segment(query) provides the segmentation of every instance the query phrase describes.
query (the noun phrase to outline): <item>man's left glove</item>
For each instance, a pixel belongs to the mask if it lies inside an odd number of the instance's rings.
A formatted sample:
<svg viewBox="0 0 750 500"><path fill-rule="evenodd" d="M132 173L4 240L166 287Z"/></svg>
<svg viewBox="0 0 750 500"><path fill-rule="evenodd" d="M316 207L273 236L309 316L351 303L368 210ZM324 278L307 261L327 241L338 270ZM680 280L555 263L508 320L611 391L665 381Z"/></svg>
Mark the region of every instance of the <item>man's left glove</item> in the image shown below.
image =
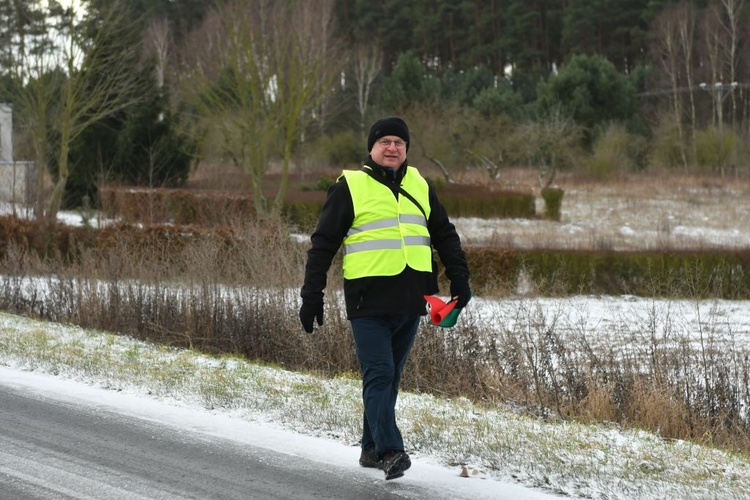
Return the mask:
<svg viewBox="0 0 750 500"><path fill-rule="evenodd" d="M313 333L313 321L316 320L318 325L322 325L324 310L323 300L317 300L303 299L303 302L300 308L299 315L300 320L304 329L308 333Z"/></svg>
<svg viewBox="0 0 750 500"><path fill-rule="evenodd" d="M472 296L471 290L467 279L458 279L452 282L451 280L450 289L451 298L458 298L455 307L457 309L461 309L465 307L471 298Z"/></svg>

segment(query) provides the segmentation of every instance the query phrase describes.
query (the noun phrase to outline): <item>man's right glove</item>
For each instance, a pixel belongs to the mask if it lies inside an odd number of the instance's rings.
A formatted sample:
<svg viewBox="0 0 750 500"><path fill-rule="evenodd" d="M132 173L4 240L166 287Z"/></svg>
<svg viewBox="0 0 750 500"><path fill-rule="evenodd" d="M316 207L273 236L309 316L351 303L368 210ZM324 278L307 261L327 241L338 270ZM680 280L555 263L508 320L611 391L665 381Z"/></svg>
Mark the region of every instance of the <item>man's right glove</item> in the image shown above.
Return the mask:
<svg viewBox="0 0 750 500"><path fill-rule="evenodd" d="M299 315L300 320L304 329L308 333L313 333L313 321L316 320L318 325L322 325L323 321L324 308L322 300L303 300L302 304L300 308Z"/></svg>

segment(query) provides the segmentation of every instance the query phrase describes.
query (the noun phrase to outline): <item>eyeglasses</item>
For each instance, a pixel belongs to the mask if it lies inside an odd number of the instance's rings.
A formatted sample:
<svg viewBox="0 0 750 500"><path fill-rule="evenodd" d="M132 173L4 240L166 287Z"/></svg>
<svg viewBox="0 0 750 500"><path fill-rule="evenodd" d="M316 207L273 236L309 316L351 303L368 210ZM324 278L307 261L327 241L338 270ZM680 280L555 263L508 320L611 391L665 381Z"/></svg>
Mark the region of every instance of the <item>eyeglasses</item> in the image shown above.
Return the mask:
<svg viewBox="0 0 750 500"><path fill-rule="evenodd" d="M386 139L381 139L377 141L378 145L384 148L388 148L392 144L398 149L402 149L406 146L406 142L402 140L398 139L394 140Z"/></svg>

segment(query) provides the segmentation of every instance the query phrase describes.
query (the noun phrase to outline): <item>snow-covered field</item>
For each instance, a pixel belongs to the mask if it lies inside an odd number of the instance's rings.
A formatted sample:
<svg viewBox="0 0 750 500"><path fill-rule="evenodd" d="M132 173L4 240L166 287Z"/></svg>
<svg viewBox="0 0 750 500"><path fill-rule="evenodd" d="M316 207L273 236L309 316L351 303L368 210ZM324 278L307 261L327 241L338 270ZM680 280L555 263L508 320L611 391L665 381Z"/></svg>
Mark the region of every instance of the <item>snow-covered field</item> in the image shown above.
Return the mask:
<svg viewBox="0 0 750 500"><path fill-rule="evenodd" d="M523 219L491 219L463 218L454 220L464 242L471 244L497 243L511 247L527 248L542 246L552 248L592 248L620 250L633 250L675 248L691 249L710 248L750 248L750 182L734 180L730 182L683 180L677 177L671 182L662 180L653 183L647 178L613 184L576 185L565 189L560 222ZM543 204L537 196L537 213L543 213Z"/></svg>

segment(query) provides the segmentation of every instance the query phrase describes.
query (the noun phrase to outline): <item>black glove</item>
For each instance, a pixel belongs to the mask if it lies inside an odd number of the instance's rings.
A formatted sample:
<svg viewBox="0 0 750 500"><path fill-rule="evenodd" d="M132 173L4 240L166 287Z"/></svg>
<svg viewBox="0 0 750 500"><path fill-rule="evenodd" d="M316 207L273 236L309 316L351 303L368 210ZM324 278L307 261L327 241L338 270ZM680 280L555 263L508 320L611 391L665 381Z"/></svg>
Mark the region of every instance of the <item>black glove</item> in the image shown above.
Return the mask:
<svg viewBox="0 0 750 500"><path fill-rule="evenodd" d="M303 300L303 302L300 308L299 315L300 320L304 329L308 333L313 333L313 323L314 319L317 320L317 324L320 326L323 322L324 309L322 300L318 301Z"/></svg>
<svg viewBox="0 0 750 500"><path fill-rule="evenodd" d="M458 279L460 280L451 281L450 290L451 298L457 298L455 309L460 309L464 308L472 297L471 290L467 279Z"/></svg>

